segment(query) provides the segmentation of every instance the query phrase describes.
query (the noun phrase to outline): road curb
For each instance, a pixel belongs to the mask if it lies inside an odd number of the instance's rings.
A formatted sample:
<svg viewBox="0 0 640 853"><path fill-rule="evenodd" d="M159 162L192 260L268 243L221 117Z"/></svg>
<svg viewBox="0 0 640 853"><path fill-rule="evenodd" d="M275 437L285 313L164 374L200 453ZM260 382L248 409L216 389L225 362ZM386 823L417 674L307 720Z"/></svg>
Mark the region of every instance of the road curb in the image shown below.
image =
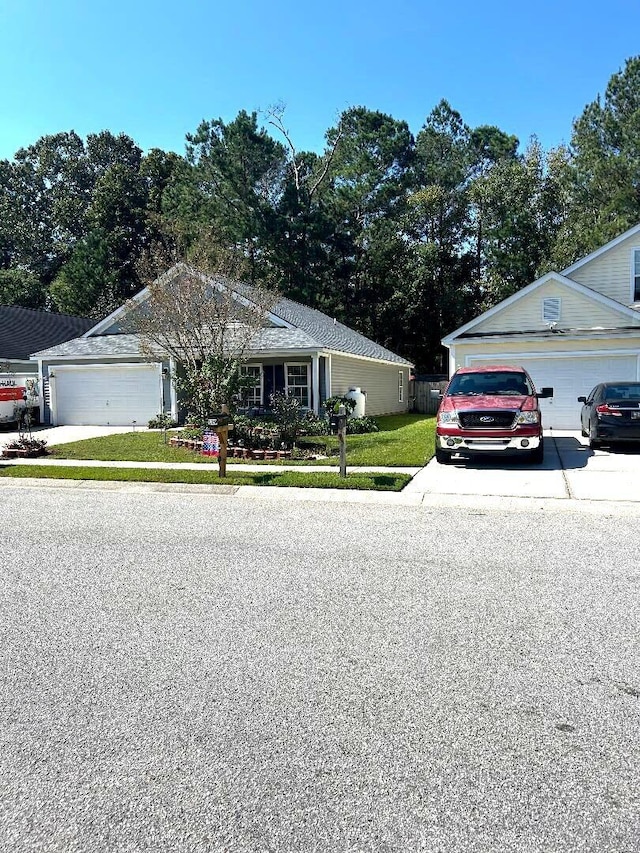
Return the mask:
<svg viewBox="0 0 640 853"><path fill-rule="evenodd" d="M432 512L452 510L458 512L473 511L477 514L498 512L531 513L558 512L588 514L613 517L624 516L640 517L640 502L582 500L570 498L538 498L443 494L439 493L398 492L263 486L239 486L211 484L155 483L115 481L71 480L49 480L41 478L29 478L13 479L0 479L0 488L37 488L85 491L108 491L126 494L150 494L157 493L207 496L236 497L254 501L328 503L401 506Z"/></svg>

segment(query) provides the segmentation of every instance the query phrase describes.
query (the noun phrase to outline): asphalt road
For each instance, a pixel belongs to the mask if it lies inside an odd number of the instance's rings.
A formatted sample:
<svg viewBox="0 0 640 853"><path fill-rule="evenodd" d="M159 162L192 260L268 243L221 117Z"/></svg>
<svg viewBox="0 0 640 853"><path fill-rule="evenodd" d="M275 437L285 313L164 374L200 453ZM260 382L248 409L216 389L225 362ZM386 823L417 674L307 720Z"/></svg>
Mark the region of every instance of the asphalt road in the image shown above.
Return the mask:
<svg viewBox="0 0 640 853"><path fill-rule="evenodd" d="M0 487L3 534L0 609L1 700L0 708L0 848L9 851L189 851L419 851L546 851L636 852L640 847L640 669L638 519L589 515L286 502L198 495L20 488Z"/></svg>

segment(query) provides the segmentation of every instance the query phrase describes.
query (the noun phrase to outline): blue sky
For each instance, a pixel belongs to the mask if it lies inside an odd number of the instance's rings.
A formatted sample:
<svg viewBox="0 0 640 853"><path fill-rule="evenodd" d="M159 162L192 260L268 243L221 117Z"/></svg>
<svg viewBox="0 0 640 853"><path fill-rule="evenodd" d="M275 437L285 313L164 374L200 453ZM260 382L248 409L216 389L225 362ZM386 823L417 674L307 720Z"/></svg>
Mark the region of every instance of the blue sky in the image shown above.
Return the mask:
<svg viewBox="0 0 640 853"><path fill-rule="evenodd" d="M183 153L185 136L205 118L232 119L240 109L262 110L279 101L286 104L285 122L298 148L321 150L325 133L345 107L362 105L406 120L416 134L434 105L445 97L469 125L494 124L525 142L535 133L546 149L570 139L572 121L632 55L640 54L640 3L636 0L608 0L607 4L584 0L538 0L528 3L469 0L393 0L326 0L322 3L288 0L219 2L124 0L0 0L0 73L3 84L0 117L0 158L11 158L19 147L29 145L45 134L74 129L81 136L104 129L127 133L145 150L154 146Z"/></svg>

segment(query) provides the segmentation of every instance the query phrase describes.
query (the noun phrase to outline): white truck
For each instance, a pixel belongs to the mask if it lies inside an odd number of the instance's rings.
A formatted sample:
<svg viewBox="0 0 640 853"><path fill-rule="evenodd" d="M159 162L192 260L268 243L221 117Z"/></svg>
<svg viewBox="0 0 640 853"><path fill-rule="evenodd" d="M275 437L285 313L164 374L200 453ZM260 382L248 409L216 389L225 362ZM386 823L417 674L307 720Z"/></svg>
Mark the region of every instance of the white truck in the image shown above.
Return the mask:
<svg viewBox="0 0 640 853"><path fill-rule="evenodd" d="M0 373L0 424L19 424L22 420L25 412L31 412L34 421L38 419L40 400L37 377L7 373Z"/></svg>

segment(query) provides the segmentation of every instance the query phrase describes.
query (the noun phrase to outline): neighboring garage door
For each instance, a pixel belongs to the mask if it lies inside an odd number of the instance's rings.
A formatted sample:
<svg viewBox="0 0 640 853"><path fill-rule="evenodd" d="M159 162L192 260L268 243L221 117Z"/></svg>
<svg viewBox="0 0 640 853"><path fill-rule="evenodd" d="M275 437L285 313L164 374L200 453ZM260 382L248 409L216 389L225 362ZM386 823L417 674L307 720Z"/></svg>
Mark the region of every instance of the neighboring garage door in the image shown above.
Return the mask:
<svg viewBox="0 0 640 853"><path fill-rule="evenodd" d="M54 416L56 425L129 425L134 422L146 426L149 419L162 411L162 387L161 364L136 364L132 365L105 365L85 367L75 366L59 366L51 368L54 378L50 381L54 391Z"/></svg>
<svg viewBox="0 0 640 853"><path fill-rule="evenodd" d="M520 357L512 355L492 358L471 356L468 360L469 366L493 363L520 365L529 372L538 390L547 385L554 388L554 398L540 401L544 427L549 428L575 430L580 429L580 414L581 404L576 401L578 396L587 395L594 386L601 382L638 380L638 356L634 354L571 355L566 353L555 353L551 356L543 358Z"/></svg>

